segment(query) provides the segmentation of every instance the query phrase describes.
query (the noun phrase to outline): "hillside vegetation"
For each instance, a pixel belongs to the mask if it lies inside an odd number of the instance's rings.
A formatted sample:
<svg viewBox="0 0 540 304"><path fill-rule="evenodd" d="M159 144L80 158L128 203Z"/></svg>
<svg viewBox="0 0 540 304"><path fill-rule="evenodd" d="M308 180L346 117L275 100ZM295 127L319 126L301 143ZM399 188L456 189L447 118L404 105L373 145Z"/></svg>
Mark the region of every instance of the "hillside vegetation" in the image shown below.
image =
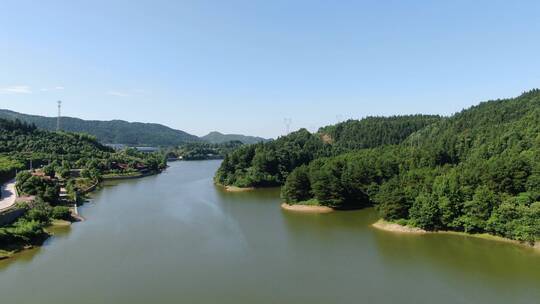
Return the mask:
<svg viewBox="0 0 540 304"><path fill-rule="evenodd" d="M317 158L337 155L360 148L370 148L383 145L399 143L412 133L441 119L437 116L410 115L412 116L380 117L371 117L358 121L352 120L333 126L322 128L317 133L313 134L304 129L300 130L279 138L275 141L242 147L226 156L215 177L216 182L225 185L231 185L241 187L253 187L276 186L282 185L291 171L299 166L307 164Z"/></svg>
<svg viewBox="0 0 540 304"><path fill-rule="evenodd" d="M290 203L300 203L307 200L316 200L319 204L339 208L355 208L374 205L384 219L414 226L429 230L453 230L477 233L486 232L518 240L533 242L540 237L540 90L533 90L515 98L485 102L447 118L435 122L412 134L400 144L364 149L336 156L317 159L309 164L297 167L288 177L282 190L283 198Z"/></svg>

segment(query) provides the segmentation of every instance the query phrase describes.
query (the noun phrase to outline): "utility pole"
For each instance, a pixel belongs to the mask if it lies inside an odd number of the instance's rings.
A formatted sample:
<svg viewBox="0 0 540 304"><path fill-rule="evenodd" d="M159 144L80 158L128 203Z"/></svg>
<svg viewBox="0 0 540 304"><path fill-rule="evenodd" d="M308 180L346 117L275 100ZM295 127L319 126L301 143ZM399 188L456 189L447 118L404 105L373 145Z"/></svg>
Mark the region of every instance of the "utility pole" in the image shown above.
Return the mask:
<svg viewBox="0 0 540 304"><path fill-rule="evenodd" d="M57 124L56 131L60 131L61 125L61 107L62 101L58 100L60 101L57 101L58 109Z"/></svg>

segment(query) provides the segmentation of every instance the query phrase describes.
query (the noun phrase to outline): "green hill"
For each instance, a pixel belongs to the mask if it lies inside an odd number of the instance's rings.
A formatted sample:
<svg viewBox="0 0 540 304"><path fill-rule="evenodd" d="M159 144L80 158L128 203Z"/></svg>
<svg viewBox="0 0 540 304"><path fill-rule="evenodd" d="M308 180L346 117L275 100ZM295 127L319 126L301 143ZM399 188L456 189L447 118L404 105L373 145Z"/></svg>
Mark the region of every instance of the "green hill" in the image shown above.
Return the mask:
<svg viewBox="0 0 540 304"><path fill-rule="evenodd" d="M245 144L252 144L269 141L269 140L261 137L249 136L237 134L223 134L219 132L215 131L201 137L201 139L214 144L218 144L228 142L235 141L239 141Z"/></svg>
<svg viewBox="0 0 540 304"><path fill-rule="evenodd" d="M315 134L301 130L271 142L242 147L225 158L215 177L216 183L246 187L258 187L282 185L282 198L289 204L317 204L340 209L352 209L374 205L383 219L429 230L451 230L472 233L489 233L532 243L540 238L540 90L536 89L514 98L484 102L449 117L426 116L422 115L368 118L358 121L350 121L322 128Z"/></svg>
<svg viewBox="0 0 540 304"><path fill-rule="evenodd" d="M332 157L317 159L307 165L298 167L289 175L282 190L283 197L288 203L296 204L305 201L338 208L355 208L374 205L384 219L430 230L453 230L474 233L489 233L533 243L540 238L540 90L533 90L515 98L485 102L427 126L412 134L400 144L359 150Z"/></svg>
<svg viewBox="0 0 540 304"><path fill-rule="evenodd" d="M296 167L306 164L319 157L337 155L360 148L368 148L399 143L412 133L441 119L437 116L423 115L409 115L411 116L381 117L370 117L358 121L352 120L333 126L321 128L318 133L313 134L304 129L279 138L270 142L242 147L226 157L216 175L216 182L226 185L232 185L242 187L250 187L273 186L282 185L290 172Z"/></svg>
<svg viewBox="0 0 540 304"><path fill-rule="evenodd" d="M117 120L108 121L84 120L78 118L66 117L62 117L61 126L63 131L88 133L96 137L100 142L110 144L123 144L137 146L176 146L184 143L201 141L198 137L179 130L176 130L160 124L132 122ZM57 118L23 114L8 110L0 110L0 118L9 119L18 119L25 122L33 124L41 129L50 130L56 130Z"/></svg>

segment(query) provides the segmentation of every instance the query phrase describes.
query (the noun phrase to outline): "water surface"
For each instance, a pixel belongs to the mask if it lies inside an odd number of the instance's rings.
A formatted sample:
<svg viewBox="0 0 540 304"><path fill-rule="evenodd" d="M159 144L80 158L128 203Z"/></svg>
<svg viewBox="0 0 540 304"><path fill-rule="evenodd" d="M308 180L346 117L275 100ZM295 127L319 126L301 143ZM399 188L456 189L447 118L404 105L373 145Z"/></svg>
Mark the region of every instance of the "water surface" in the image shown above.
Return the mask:
<svg viewBox="0 0 540 304"><path fill-rule="evenodd" d="M413 304L430 303L540 303L540 255L532 250L510 244L452 235L406 235L389 233L369 228L377 218L373 209L317 215L288 213L280 209L279 191L275 189L241 193L227 193L212 184L212 176L220 161L173 162L164 174L141 179L118 182L95 193L91 201L80 209L87 221L59 231L42 248L25 252L15 259L0 262L0 303L120 303L250 303L408 303Z"/></svg>

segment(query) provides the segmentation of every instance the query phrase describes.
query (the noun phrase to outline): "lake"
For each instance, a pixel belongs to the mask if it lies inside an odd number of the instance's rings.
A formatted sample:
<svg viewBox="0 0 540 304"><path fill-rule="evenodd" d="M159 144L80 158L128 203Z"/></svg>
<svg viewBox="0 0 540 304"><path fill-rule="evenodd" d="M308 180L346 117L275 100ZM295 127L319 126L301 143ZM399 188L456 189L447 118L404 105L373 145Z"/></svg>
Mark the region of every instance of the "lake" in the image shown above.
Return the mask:
<svg viewBox="0 0 540 304"><path fill-rule="evenodd" d="M56 236L49 238L43 247L19 254L17 258L0 262L0 303L132 303L353 303L439 303L540 303L540 254L531 249L505 243L455 235L404 235L375 230L369 226L378 219L373 209L325 214L296 214L281 210L278 188L239 193L228 193L213 185L212 177L220 161L172 162L169 169L159 175L107 185L93 194L91 200L79 209L87 221L54 231Z"/></svg>

